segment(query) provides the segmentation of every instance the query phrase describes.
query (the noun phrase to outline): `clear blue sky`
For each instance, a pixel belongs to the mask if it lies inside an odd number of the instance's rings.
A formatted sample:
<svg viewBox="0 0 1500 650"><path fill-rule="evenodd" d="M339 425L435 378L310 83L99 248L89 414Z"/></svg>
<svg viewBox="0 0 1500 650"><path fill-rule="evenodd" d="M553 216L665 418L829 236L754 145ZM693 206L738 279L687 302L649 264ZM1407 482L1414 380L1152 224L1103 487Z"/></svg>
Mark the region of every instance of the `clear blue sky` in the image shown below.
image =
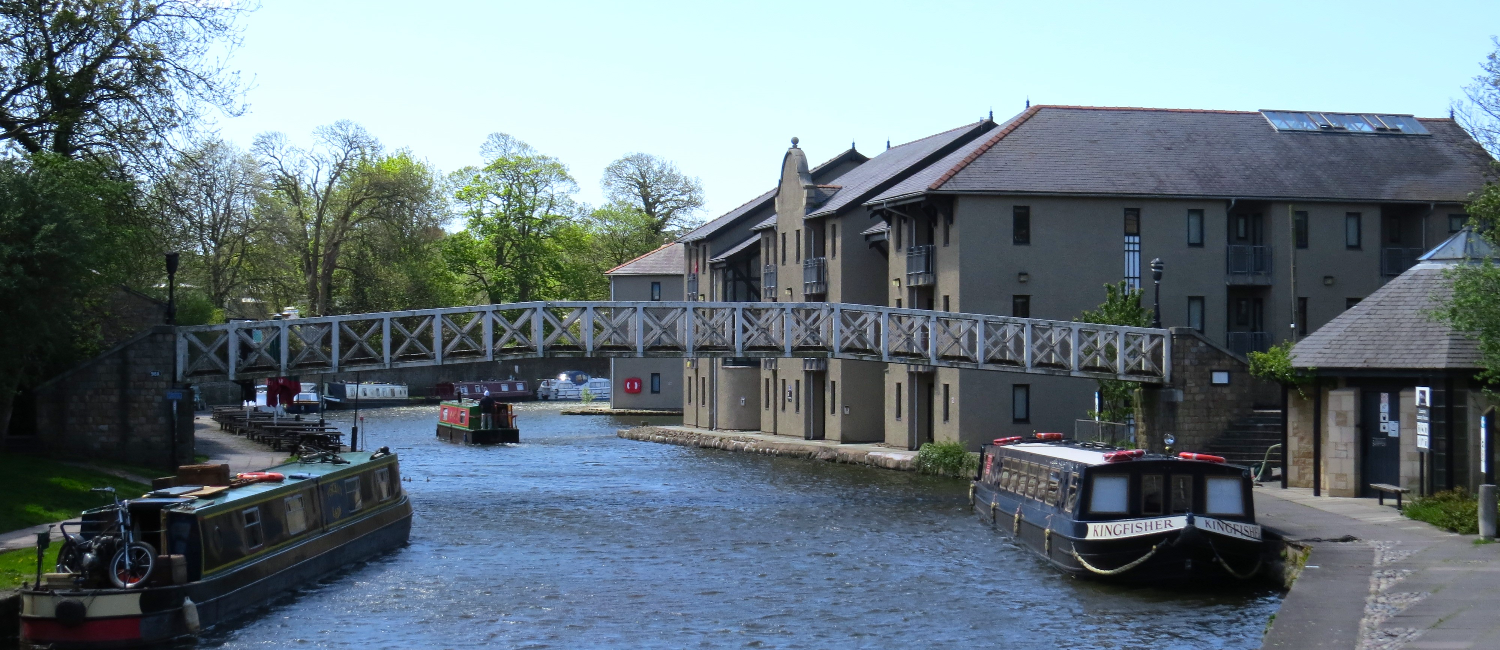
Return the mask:
<svg viewBox="0 0 1500 650"><path fill-rule="evenodd" d="M446 172L479 161L477 149L487 133L505 131L566 162L581 187L580 200L601 203L598 181L604 165L627 152L642 151L668 158L704 183L711 218L772 187L789 138L796 135L816 163L854 143L866 154L978 119L992 109L999 120L1021 111L1028 95L1034 103L1255 110L1273 108L1410 113L1444 117L1500 31L1500 2L985 2L830 2L682 3L266 0L246 21L245 43L232 62L255 82L247 115L219 122L223 136L246 148L255 134L275 129L305 143L313 127L345 118L360 122L389 147L406 147Z"/></svg>

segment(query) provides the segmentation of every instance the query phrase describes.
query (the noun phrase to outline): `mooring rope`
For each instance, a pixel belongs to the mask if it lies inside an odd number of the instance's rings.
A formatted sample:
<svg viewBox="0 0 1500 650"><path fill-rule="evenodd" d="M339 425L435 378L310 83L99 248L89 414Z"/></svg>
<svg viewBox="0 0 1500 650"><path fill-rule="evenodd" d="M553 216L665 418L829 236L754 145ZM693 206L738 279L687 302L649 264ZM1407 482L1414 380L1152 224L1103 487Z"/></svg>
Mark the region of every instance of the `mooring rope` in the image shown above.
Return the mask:
<svg viewBox="0 0 1500 650"><path fill-rule="evenodd" d="M1257 573L1263 562L1263 557L1257 555L1255 566L1247 573L1242 575L1231 568L1229 564L1221 557L1211 539L1207 540L1216 560L1224 570L1237 579L1244 580L1250 579Z"/></svg>
<svg viewBox="0 0 1500 650"><path fill-rule="evenodd" d="M1100 569L1089 564L1076 550L1076 546L1069 550L1076 561L1085 568L1094 573L1107 576L1119 574L1134 568L1148 560L1165 543L1165 539L1154 546L1144 555L1140 558L1123 566L1110 570L1106 570Z"/></svg>
<svg viewBox="0 0 1500 650"><path fill-rule="evenodd" d="M1022 506L1018 503L1014 516L1013 527L1013 535L1017 537L1019 536L1020 528L1022 520Z"/></svg>
<svg viewBox="0 0 1500 650"><path fill-rule="evenodd" d="M968 493L968 501L971 508L975 505L976 501L975 499L976 495L976 485L971 482Z"/></svg>

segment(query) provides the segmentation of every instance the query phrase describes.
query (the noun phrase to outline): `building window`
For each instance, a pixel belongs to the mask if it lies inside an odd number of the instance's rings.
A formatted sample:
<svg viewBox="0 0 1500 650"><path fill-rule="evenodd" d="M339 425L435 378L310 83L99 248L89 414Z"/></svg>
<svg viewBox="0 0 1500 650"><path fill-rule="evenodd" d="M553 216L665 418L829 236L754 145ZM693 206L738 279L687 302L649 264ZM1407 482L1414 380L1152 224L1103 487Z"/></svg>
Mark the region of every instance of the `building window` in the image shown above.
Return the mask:
<svg viewBox="0 0 1500 650"><path fill-rule="evenodd" d="M1361 302L1362 298L1352 297L1346 299L1346 310L1355 306Z"/></svg>
<svg viewBox="0 0 1500 650"><path fill-rule="evenodd" d="M781 240L780 243L780 264L786 264L787 261L786 256L786 252L787 244L785 234L783 231L780 235Z"/></svg>
<svg viewBox="0 0 1500 650"><path fill-rule="evenodd" d="M903 250L903 233L905 226L905 221L904 217L896 217L891 229L891 233L894 237L895 250Z"/></svg>
<svg viewBox="0 0 1500 650"><path fill-rule="evenodd" d="M802 260L802 243L801 230L797 229L795 232L795 241L796 245L795 262L799 264Z"/></svg>
<svg viewBox="0 0 1500 650"><path fill-rule="evenodd" d="M895 307L899 309L902 308L902 299L900 298L896 298L895 301Z"/></svg>
<svg viewBox="0 0 1500 650"><path fill-rule="evenodd" d="M1297 297L1296 329L1298 337L1306 337L1308 334L1307 314L1308 310L1308 298L1304 297Z"/></svg>
<svg viewBox="0 0 1500 650"><path fill-rule="evenodd" d="M950 418L950 384L944 383L942 386L942 400L943 404L942 409L942 422L949 422Z"/></svg>
<svg viewBox="0 0 1500 650"><path fill-rule="evenodd" d="M690 407L693 403L693 389L694 383L690 376L685 382L686 386L687 396L687 403Z"/></svg>
<svg viewBox="0 0 1500 650"><path fill-rule="evenodd" d="M830 257L836 259L838 246L838 234L837 223L829 223L829 247Z"/></svg>
<svg viewBox="0 0 1500 650"><path fill-rule="evenodd" d="M1469 217L1467 214L1450 214L1448 217L1448 229L1450 234L1456 233L1463 229L1467 224Z"/></svg>
<svg viewBox="0 0 1500 650"><path fill-rule="evenodd" d="M898 381L895 385L895 398L894 402L895 406L895 417L898 421L902 419L902 408L903 404L902 395L902 384Z"/></svg>
<svg viewBox="0 0 1500 650"><path fill-rule="evenodd" d="M1030 218L1029 206L1015 206L1013 209L1013 243L1016 245L1030 245L1030 227L1031 223Z"/></svg>
<svg viewBox="0 0 1500 650"><path fill-rule="evenodd" d="M830 415L836 415L837 399L837 381L832 379L829 383L829 395L828 399L829 405L829 411Z"/></svg>
<svg viewBox="0 0 1500 650"><path fill-rule="evenodd" d="M1124 279L1130 289L1139 290L1141 286L1140 281L1140 210L1136 208L1125 208L1124 213L1124 244L1125 258Z"/></svg>
<svg viewBox="0 0 1500 650"><path fill-rule="evenodd" d="M1205 312L1205 297L1201 296L1190 296L1188 299L1188 326L1202 334L1205 330L1204 316Z"/></svg>
<svg viewBox="0 0 1500 650"><path fill-rule="evenodd" d="M943 246L948 247L950 242L951 230L953 219L952 213L950 213L944 215L943 238Z"/></svg>
<svg viewBox="0 0 1500 650"><path fill-rule="evenodd" d="M1362 217L1361 213L1356 213L1346 213L1346 222L1345 229L1347 249L1360 249L1362 246Z"/></svg>
<svg viewBox="0 0 1500 650"><path fill-rule="evenodd" d="M1295 247L1299 249L1304 249L1308 248L1309 242L1309 220L1308 212L1304 211L1296 211L1294 214L1294 225Z"/></svg>
<svg viewBox="0 0 1500 650"><path fill-rule="evenodd" d="M1030 295L1013 295L1012 306L1013 317L1020 318L1031 318L1030 305Z"/></svg>
<svg viewBox="0 0 1500 650"><path fill-rule="evenodd" d="M1387 243L1400 245L1401 241L1400 220L1395 217L1390 217L1386 219L1386 227Z"/></svg>
<svg viewBox="0 0 1500 650"><path fill-rule="evenodd" d="M661 373L651 373L650 378L650 392L653 394L657 394L661 393Z"/></svg>
<svg viewBox="0 0 1500 650"><path fill-rule="evenodd" d="M786 379L781 379L781 390L785 397L785 398L781 400L780 411L786 412L787 404L791 399Z"/></svg>
<svg viewBox="0 0 1500 650"><path fill-rule="evenodd" d="M799 413L802 400L801 385L800 379L794 381L794 412Z"/></svg>
<svg viewBox="0 0 1500 650"><path fill-rule="evenodd" d="M1187 245L1191 247L1202 247L1204 244L1204 211L1200 209L1190 209L1187 214Z"/></svg>
<svg viewBox="0 0 1500 650"><path fill-rule="evenodd" d="M699 406L706 406L706 377L700 377L699 394Z"/></svg>
<svg viewBox="0 0 1500 650"><path fill-rule="evenodd" d="M1027 384L1013 384L1012 391L1013 422L1018 423L1029 423L1029 390L1030 386Z"/></svg>
<svg viewBox="0 0 1500 650"><path fill-rule="evenodd" d="M249 550L258 548L264 544L264 533L261 523L260 513L258 507L253 507L242 511L245 535L245 548Z"/></svg>
<svg viewBox="0 0 1500 650"><path fill-rule="evenodd" d="M942 298L943 310L945 312L950 312L950 296L945 294Z"/></svg>
<svg viewBox="0 0 1500 650"><path fill-rule="evenodd" d="M661 282L651 282L651 301L661 301Z"/></svg>
<svg viewBox="0 0 1500 650"><path fill-rule="evenodd" d="M764 402L764 410L769 410L771 404L772 390L770 378L763 378Z"/></svg>

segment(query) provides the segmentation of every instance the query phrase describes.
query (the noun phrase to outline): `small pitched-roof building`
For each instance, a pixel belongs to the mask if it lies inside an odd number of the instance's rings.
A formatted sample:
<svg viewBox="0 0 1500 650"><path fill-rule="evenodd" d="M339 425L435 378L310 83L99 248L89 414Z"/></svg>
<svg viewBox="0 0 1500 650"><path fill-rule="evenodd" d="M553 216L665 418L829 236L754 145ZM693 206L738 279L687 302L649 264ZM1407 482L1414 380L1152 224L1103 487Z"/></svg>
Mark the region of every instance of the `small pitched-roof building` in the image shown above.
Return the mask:
<svg viewBox="0 0 1500 650"><path fill-rule="evenodd" d="M1295 487L1313 487L1332 496L1369 496L1371 483L1391 484L1418 491L1464 488L1472 490L1485 481L1480 462L1482 451L1492 455L1485 468L1492 474L1495 408L1475 376L1483 368L1477 341L1434 317L1451 294L1452 286L1448 273L1456 266L1496 258L1496 252L1485 239L1466 227L1418 259L1418 263L1295 345L1292 352L1293 366L1310 371L1318 383L1292 394L1288 416L1289 484ZM1430 392L1427 422L1420 422L1417 413L1418 386ZM1421 425L1425 423L1429 449L1419 454L1418 440Z"/></svg>
<svg viewBox="0 0 1500 650"><path fill-rule="evenodd" d="M670 358L611 358L611 407L618 409L676 410L682 408L682 361ZM604 274L610 279L610 299L616 301L678 301L683 294L684 244L673 242L612 268Z"/></svg>

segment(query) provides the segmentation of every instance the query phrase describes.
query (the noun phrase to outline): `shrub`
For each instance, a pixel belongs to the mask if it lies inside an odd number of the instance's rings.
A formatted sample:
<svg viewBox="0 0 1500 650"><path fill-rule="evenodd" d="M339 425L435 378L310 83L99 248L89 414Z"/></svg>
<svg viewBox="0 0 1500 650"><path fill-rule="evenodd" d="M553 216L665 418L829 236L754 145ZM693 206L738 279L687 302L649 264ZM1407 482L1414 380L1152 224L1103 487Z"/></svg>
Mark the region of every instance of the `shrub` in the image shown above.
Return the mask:
<svg viewBox="0 0 1500 650"><path fill-rule="evenodd" d="M1415 498L1405 505L1404 514L1409 518L1426 522L1453 532L1464 534L1476 534L1478 530L1478 502L1476 496L1468 493L1462 487L1454 490L1435 493L1429 496Z"/></svg>
<svg viewBox="0 0 1500 650"><path fill-rule="evenodd" d="M917 471L921 473L967 479L975 475L977 471L979 460L978 454L967 451L963 444L956 442L933 442L924 444L920 447L916 460Z"/></svg>

